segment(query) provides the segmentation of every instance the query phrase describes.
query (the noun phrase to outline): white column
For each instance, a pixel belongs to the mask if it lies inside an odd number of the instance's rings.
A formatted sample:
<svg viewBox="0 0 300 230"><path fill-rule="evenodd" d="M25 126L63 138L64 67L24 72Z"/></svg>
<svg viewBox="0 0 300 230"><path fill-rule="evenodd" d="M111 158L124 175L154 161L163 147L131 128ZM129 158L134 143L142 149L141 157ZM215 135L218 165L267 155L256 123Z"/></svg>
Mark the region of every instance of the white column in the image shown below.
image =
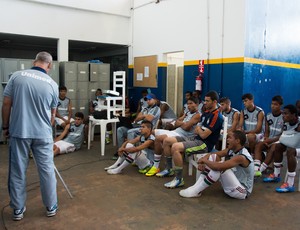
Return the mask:
<svg viewBox="0 0 300 230"><path fill-rule="evenodd" d="M69 54L69 43L68 39L64 38L60 38L59 40L58 38L57 53L57 58L59 62L64 61L70 61L68 60Z"/></svg>

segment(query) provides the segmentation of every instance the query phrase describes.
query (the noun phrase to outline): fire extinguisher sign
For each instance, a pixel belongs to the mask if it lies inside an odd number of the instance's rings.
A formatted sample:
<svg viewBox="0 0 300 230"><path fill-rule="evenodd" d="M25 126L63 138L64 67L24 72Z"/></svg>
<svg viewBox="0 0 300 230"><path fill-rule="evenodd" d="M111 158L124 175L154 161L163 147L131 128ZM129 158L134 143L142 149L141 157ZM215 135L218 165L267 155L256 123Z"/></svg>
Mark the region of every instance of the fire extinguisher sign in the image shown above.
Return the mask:
<svg viewBox="0 0 300 230"><path fill-rule="evenodd" d="M204 72L204 60L199 60L198 70L199 74L196 78L196 85L195 89L198 90L202 91L202 80Z"/></svg>
<svg viewBox="0 0 300 230"><path fill-rule="evenodd" d="M199 60L199 64L198 68L199 74L200 75L204 73L204 60Z"/></svg>

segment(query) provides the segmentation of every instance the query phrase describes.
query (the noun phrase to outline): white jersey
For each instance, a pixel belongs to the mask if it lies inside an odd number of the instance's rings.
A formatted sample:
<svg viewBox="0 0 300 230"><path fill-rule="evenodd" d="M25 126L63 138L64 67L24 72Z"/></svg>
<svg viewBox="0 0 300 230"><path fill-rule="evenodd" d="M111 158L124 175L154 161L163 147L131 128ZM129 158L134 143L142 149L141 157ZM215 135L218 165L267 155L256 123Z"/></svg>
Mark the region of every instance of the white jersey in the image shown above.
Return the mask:
<svg viewBox="0 0 300 230"><path fill-rule="evenodd" d="M228 113L224 111L222 111L222 115L228 118L228 129L232 127L234 115L235 113L239 113L239 111L237 110L238 109L232 108L231 109Z"/></svg>
<svg viewBox="0 0 300 230"><path fill-rule="evenodd" d="M82 142L84 138L84 129L85 125L83 124L76 126L75 124L71 124L67 137L62 140L65 141L69 143L74 144L75 148L78 149L81 147Z"/></svg>
<svg viewBox="0 0 300 230"><path fill-rule="evenodd" d="M193 125L189 131L185 130L180 127L176 128L177 129L173 130L181 136L186 137L190 137L194 136L194 130L197 124ZM194 115L199 114L199 111L194 112L192 113L189 111L188 111L185 116L183 120L183 122L187 122L191 120Z"/></svg>
<svg viewBox="0 0 300 230"><path fill-rule="evenodd" d="M282 134L280 137L279 142L288 147L295 148L300 148L300 132L297 131L297 129L300 124L300 120L299 117L297 123L293 124L291 124L287 122L284 125Z"/></svg>
<svg viewBox="0 0 300 230"><path fill-rule="evenodd" d="M280 136L283 130L284 121L283 120L282 114L278 115L279 116L275 116L271 113L268 113L266 117L265 123L266 122L267 122L269 126L270 131L269 136L269 138L272 138Z"/></svg>
<svg viewBox="0 0 300 230"><path fill-rule="evenodd" d="M175 113L174 111L168 103L164 101L160 101L161 105L166 104L168 105L169 109L165 111L161 118L171 119L175 119L177 118Z"/></svg>
<svg viewBox="0 0 300 230"><path fill-rule="evenodd" d="M68 110L70 102L70 99L67 97L66 97L63 99L58 98L58 104L57 109L60 115L60 116L65 117L65 116L67 117L69 116L69 112Z"/></svg>
<svg viewBox="0 0 300 230"><path fill-rule="evenodd" d="M236 156L241 155L245 157L250 163L249 164L246 168L239 165L232 169L236 177L239 181L246 189L249 195L252 192L254 179L254 164L252 156L250 154L246 148L244 148L239 151L239 152L236 153L230 149L227 156L225 157L230 159Z"/></svg>
<svg viewBox="0 0 300 230"><path fill-rule="evenodd" d="M259 113L263 112L263 110L259 107L255 106L254 110L250 112L250 111L245 108L243 111L244 119L244 130L247 131L254 130L256 128L258 121L258 117ZM262 130L261 134L263 132Z"/></svg>

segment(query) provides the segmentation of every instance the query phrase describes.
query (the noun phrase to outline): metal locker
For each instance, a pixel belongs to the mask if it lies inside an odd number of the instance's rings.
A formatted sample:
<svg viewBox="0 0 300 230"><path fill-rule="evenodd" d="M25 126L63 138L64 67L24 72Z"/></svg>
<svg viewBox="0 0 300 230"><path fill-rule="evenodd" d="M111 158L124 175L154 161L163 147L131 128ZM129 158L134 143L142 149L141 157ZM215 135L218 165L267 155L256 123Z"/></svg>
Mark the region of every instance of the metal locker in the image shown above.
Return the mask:
<svg viewBox="0 0 300 230"><path fill-rule="evenodd" d="M89 72L90 80L91 82L95 82L99 81L99 65L101 64L95 63L90 63L89 66Z"/></svg>
<svg viewBox="0 0 300 230"><path fill-rule="evenodd" d="M60 85L59 82L60 84L59 79L59 62L57 61L53 61L52 66L52 67L49 72L48 75L59 85Z"/></svg>
<svg viewBox="0 0 300 230"><path fill-rule="evenodd" d="M33 61L35 60L25 59L19 59L18 64L18 70L23 70L30 69L33 65Z"/></svg>
<svg viewBox="0 0 300 230"><path fill-rule="evenodd" d="M75 62L61 62L60 65L60 83L63 85L65 85L67 81L72 82L77 82L77 63Z"/></svg>
<svg viewBox="0 0 300 230"><path fill-rule="evenodd" d="M89 82L78 82L77 85L77 99L80 100L89 100Z"/></svg>
<svg viewBox="0 0 300 230"><path fill-rule="evenodd" d="M85 82L89 81L89 63L85 62L78 62L77 65L77 78L79 82L83 81Z"/></svg>
<svg viewBox="0 0 300 230"><path fill-rule="evenodd" d="M77 82L67 82L69 81L65 82L65 86L67 87L67 97L68 97L73 100L76 100L77 98Z"/></svg>
<svg viewBox="0 0 300 230"><path fill-rule="evenodd" d="M3 66L2 74L3 72L2 78L2 82L7 82L9 79L10 75L17 71L18 69L19 71L18 66L18 59L2 59L2 68Z"/></svg>
<svg viewBox="0 0 300 230"><path fill-rule="evenodd" d="M106 64L102 63L104 64L99 64L99 69L100 83L100 87L104 90L109 90L110 88L110 64Z"/></svg>
<svg viewBox="0 0 300 230"><path fill-rule="evenodd" d="M78 100L76 101L77 105L76 108L77 108L76 112L81 112L85 115L83 116L88 116L89 114L89 102L86 100ZM74 112L73 116L73 118L75 114Z"/></svg>

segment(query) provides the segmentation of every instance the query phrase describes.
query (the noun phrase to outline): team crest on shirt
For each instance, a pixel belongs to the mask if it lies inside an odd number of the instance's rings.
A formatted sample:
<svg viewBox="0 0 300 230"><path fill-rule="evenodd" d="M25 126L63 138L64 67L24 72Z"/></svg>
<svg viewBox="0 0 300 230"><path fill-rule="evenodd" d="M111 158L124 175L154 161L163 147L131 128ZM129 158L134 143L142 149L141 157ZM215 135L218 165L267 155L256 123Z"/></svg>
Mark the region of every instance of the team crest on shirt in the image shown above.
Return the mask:
<svg viewBox="0 0 300 230"><path fill-rule="evenodd" d="M270 126L271 125L274 123L272 119L268 119L270 120L267 120L267 122Z"/></svg>
<svg viewBox="0 0 300 230"><path fill-rule="evenodd" d="M74 128L70 128L69 131L70 132L74 132Z"/></svg>
<svg viewBox="0 0 300 230"><path fill-rule="evenodd" d="M61 104L61 101L60 103L59 101L57 106L58 108Z"/></svg>
<svg viewBox="0 0 300 230"><path fill-rule="evenodd" d="M283 125L283 131L286 131L287 129L287 125Z"/></svg>
<svg viewBox="0 0 300 230"><path fill-rule="evenodd" d="M244 120L247 120L249 118L248 114L244 114Z"/></svg>

